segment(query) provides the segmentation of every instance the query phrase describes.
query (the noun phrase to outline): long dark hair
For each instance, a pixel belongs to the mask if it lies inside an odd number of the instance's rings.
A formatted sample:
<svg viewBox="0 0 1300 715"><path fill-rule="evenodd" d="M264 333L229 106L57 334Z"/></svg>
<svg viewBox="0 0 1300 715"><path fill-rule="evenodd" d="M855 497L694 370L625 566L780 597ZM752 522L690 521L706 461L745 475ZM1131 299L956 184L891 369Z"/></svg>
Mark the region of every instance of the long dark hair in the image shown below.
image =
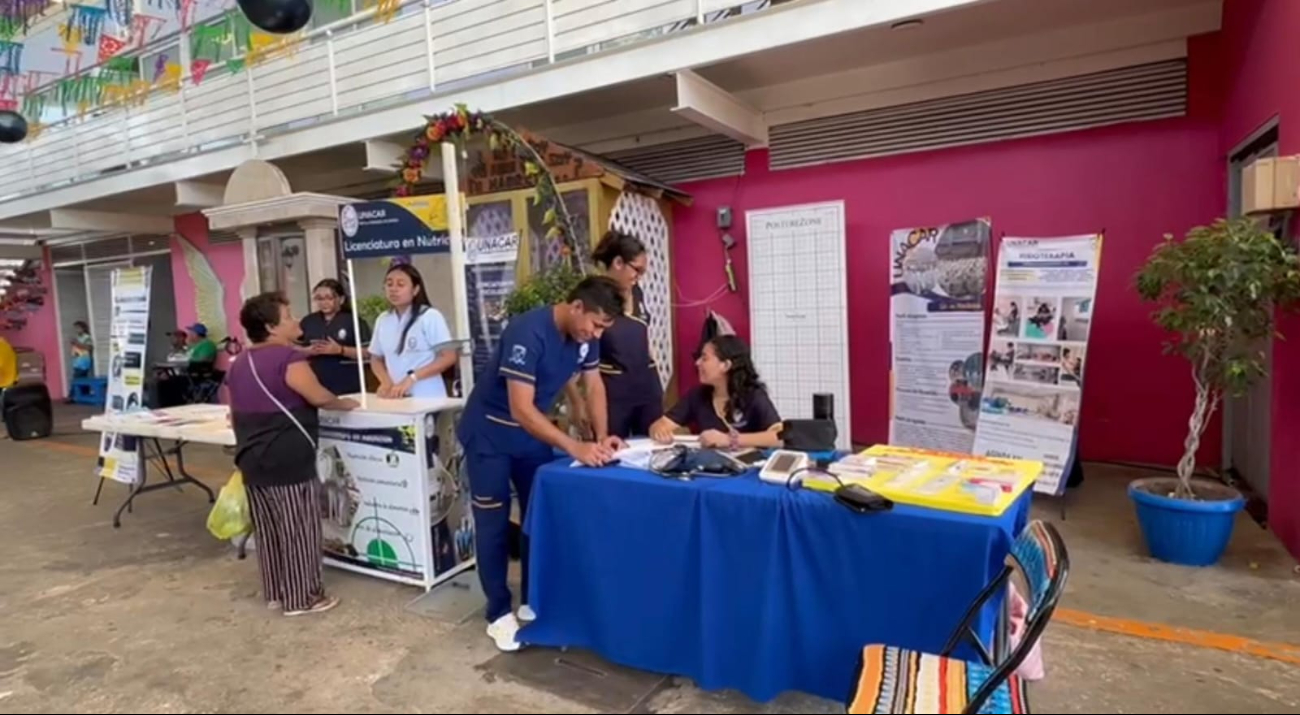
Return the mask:
<svg viewBox="0 0 1300 715"><path fill-rule="evenodd" d="M325 278L318 282L313 289L312 293L322 288L326 288L342 299L338 312L341 313L350 313L352 308L350 299L343 285L339 280L332 278Z"/></svg>
<svg viewBox="0 0 1300 715"><path fill-rule="evenodd" d="M708 341L719 360L732 363L727 375L727 384L728 398L725 410L727 420L737 411L743 411L749 404L755 393L759 391L766 391L765 385L761 380L753 363L749 346L740 338L734 335L718 335ZM712 388L706 385L705 388L712 398Z"/></svg>
<svg viewBox="0 0 1300 715"><path fill-rule="evenodd" d="M629 263L645 253L647 249L641 240L630 234L613 229L606 233L593 251L592 257L598 264L607 268L611 267L614 261L621 258L625 263Z"/></svg>
<svg viewBox="0 0 1300 715"><path fill-rule="evenodd" d="M412 302L412 311L403 328L399 341L397 350L399 354L403 353L410 330L426 309L431 307L424 281L420 272L413 266L409 264L395 264L385 273L385 278L395 272L402 272L409 278L416 289Z"/></svg>

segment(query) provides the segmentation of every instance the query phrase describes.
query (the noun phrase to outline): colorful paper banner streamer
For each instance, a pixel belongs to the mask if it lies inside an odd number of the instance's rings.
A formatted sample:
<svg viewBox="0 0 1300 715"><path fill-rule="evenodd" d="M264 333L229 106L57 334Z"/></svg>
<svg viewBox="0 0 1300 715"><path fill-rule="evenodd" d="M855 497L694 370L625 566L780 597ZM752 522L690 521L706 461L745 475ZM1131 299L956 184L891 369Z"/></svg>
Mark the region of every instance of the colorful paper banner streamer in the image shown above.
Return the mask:
<svg viewBox="0 0 1300 715"><path fill-rule="evenodd" d="M0 74L16 75L21 73L21 63L23 44L9 41L0 41Z"/></svg>
<svg viewBox="0 0 1300 715"><path fill-rule="evenodd" d="M121 28L130 28L134 12L134 0L107 0L107 11L114 24Z"/></svg>
<svg viewBox="0 0 1300 715"><path fill-rule="evenodd" d="M52 0L0 0L0 16L14 23L25 32L31 25L33 20L45 13L52 3Z"/></svg>
<svg viewBox="0 0 1300 715"><path fill-rule="evenodd" d="M72 5L68 22L63 26L65 42L70 44L75 43L79 40L80 44L91 47L97 47L101 30L108 12L106 8L80 5Z"/></svg>

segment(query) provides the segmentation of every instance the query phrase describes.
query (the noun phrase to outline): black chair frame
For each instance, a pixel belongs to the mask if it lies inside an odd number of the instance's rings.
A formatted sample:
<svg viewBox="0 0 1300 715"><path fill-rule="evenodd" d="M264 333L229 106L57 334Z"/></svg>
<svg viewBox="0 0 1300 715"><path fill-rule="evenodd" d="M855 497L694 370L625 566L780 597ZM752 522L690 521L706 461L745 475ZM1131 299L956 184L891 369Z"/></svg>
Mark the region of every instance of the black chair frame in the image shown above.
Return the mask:
<svg viewBox="0 0 1300 715"><path fill-rule="evenodd" d="M1024 574L1031 590L1035 587L1025 568L1013 553L999 575L982 590L968 609L940 655L949 658L965 639L970 641L978 652L984 665L993 669L988 678L970 699L962 713L977 714L992 694L1007 681L1026 658L1047 627L1061 595L1069 573L1069 558L1064 542L1056 528L1049 523L1040 522L1057 557L1056 568L1047 585L1041 604L1028 622L1025 634L1016 647L998 662L976 633L972 624L991 599L1006 590L1006 586L1017 570ZM1031 604L1037 600L1037 594L1031 593L1026 595ZM1002 618L1004 622L1008 615L1008 608L1002 608Z"/></svg>

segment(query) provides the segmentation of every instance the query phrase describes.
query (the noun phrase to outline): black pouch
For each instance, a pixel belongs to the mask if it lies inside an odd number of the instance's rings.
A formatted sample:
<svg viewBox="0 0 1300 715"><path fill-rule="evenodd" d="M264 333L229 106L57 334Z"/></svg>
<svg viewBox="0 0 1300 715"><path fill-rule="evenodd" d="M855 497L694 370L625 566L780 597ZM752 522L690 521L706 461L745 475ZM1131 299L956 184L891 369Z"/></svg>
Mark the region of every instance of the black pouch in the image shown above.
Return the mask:
<svg viewBox="0 0 1300 715"><path fill-rule="evenodd" d="M813 452L834 451L838 435L836 423L832 420L802 419L784 420L781 436L784 448L796 451Z"/></svg>
<svg viewBox="0 0 1300 715"><path fill-rule="evenodd" d="M697 476L708 477L728 477L741 475L748 469L746 465L733 458L711 449L694 449L678 445L653 455L651 462L651 470L663 476L673 478L688 478Z"/></svg>

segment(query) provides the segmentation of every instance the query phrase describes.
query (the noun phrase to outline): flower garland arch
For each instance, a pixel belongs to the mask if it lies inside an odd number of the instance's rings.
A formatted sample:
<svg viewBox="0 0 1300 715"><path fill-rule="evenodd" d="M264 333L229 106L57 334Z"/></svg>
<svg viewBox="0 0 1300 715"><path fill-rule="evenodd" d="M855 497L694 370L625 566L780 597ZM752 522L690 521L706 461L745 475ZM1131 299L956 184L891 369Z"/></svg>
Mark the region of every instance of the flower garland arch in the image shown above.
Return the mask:
<svg viewBox="0 0 1300 715"><path fill-rule="evenodd" d="M544 159L524 137L508 125L481 111L471 111L462 103L449 112L426 116L425 125L403 155L399 176L400 182L395 191L397 197L417 196L417 186L424 176L428 160L439 143L451 141L463 152L466 141L472 138L486 136L491 150L508 149L523 165L526 176L534 181L533 206L544 206L543 226L546 230L545 239L561 241L562 268L571 273L586 274L590 265L590 248L583 242L578 240L567 208L559 193L555 180Z"/></svg>

